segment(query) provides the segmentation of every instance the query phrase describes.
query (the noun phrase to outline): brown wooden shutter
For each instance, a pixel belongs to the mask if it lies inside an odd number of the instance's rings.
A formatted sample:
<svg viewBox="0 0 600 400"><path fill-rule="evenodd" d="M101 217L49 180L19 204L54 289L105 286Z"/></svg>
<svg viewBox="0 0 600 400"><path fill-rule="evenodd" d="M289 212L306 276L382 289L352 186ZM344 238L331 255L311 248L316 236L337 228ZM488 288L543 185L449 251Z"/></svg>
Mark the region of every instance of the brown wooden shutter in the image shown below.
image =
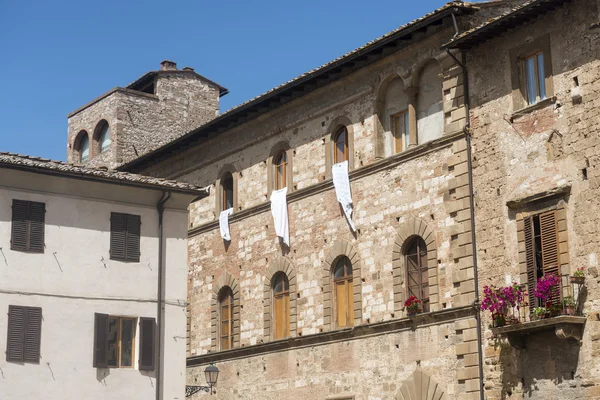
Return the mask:
<svg viewBox="0 0 600 400"><path fill-rule="evenodd" d="M141 220L140 216L136 215L129 215L128 213L127 218L126 247L126 259L129 261L134 261L139 262L140 254L140 240Z"/></svg>
<svg viewBox="0 0 600 400"><path fill-rule="evenodd" d="M528 299L530 311L537 306L537 299L533 293L537 283L537 276L535 258L535 245L533 223L532 217L528 217L524 219L525 254L526 256L527 277Z"/></svg>
<svg viewBox="0 0 600 400"><path fill-rule="evenodd" d="M41 327L42 319L42 309L38 307L26 307L26 327L24 337L24 353L23 360L26 362L33 362L38 363L40 356Z"/></svg>
<svg viewBox="0 0 600 400"><path fill-rule="evenodd" d="M45 214L45 204L38 202L30 202L29 215L29 251L43 253L44 249Z"/></svg>
<svg viewBox="0 0 600 400"><path fill-rule="evenodd" d="M109 324L108 322L109 318L107 314L103 314L95 313L94 336L93 361L93 367L98 368L108 368L108 336Z"/></svg>
<svg viewBox="0 0 600 400"><path fill-rule="evenodd" d="M126 240L127 222L127 218L126 214L118 213L111 213L111 225L110 248L110 258L118 260L126 260Z"/></svg>
<svg viewBox="0 0 600 400"><path fill-rule="evenodd" d="M149 318L141 317L139 324L140 335L139 362L139 369L142 370L151 371L155 369L155 346L156 324L154 318Z"/></svg>
<svg viewBox="0 0 600 400"><path fill-rule="evenodd" d="M558 238L558 227L556 213L556 209L539 215L542 253L542 266L544 275L551 274L560 275L560 262ZM550 301L554 304L559 304L560 296L557 289L557 291Z"/></svg>
<svg viewBox="0 0 600 400"><path fill-rule="evenodd" d="M24 346L26 322L26 307L9 305L8 326L6 361L21 362L24 360Z"/></svg>
<svg viewBox="0 0 600 400"><path fill-rule="evenodd" d="M12 221L11 244L11 249L14 250L27 251L28 224L29 202L21 200L14 199L12 206Z"/></svg>

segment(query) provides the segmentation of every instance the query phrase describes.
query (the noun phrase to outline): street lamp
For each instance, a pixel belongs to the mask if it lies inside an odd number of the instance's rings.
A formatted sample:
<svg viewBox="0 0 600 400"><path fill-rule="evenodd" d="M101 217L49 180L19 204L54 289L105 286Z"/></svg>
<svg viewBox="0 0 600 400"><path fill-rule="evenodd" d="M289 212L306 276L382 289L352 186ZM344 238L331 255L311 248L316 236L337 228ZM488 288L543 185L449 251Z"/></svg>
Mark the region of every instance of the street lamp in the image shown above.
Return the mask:
<svg viewBox="0 0 600 400"><path fill-rule="evenodd" d="M201 391L212 394L213 393L212 388L216 385L219 373L219 369L212 363L204 369L206 381L208 386L194 386L186 385L186 397L189 397L196 393Z"/></svg>

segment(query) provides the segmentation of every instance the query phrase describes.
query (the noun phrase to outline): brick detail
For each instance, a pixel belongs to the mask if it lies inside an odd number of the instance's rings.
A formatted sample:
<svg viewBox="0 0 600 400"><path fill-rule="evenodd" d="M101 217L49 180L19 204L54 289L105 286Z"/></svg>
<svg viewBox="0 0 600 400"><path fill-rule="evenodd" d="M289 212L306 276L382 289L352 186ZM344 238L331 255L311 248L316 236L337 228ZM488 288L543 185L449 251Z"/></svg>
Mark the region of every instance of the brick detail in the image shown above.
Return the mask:
<svg viewBox="0 0 600 400"><path fill-rule="evenodd" d="M288 279L289 283L290 309L290 336L295 337L297 332L297 310L296 306L297 292L297 279L296 272L288 258L279 255L272 263L268 269L264 285L264 337L266 341L272 340L271 333L271 326L273 310L272 309L272 278L279 272L285 273Z"/></svg>

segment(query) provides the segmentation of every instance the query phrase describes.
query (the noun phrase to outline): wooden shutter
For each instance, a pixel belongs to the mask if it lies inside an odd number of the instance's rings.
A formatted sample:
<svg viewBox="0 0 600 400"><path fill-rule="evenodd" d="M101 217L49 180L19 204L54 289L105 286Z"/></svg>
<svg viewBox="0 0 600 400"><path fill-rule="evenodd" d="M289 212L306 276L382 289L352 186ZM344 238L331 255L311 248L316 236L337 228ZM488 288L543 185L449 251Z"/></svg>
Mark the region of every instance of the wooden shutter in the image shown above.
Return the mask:
<svg viewBox="0 0 600 400"><path fill-rule="evenodd" d="M111 213L111 225L110 248L110 258L117 260L126 260L126 242L127 222L127 218L126 214L118 213Z"/></svg>
<svg viewBox="0 0 600 400"><path fill-rule="evenodd" d="M14 250L27 251L28 224L29 202L21 200L14 199L12 206L12 221L11 244L11 249Z"/></svg>
<svg viewBox="0 0 600 400"><path fill-rule="evenodd" d="M30 202L29 207L29 246L28 251L35 252L43 253L44 249L45 214L45 204L38 202Z"/></svg>
<svg viewBox="0 0 600 400"><path fill-rule="evenodd" d="M542 266L544 275L553 274L560 276L560 261L558 237L558 229L556 211L554 210L539 215L540 225L541 246L542 256ZM554 304L560 304L560 294L558 289L554 296L549 300Z"/></svg>
<svg viewBox="0 0 600 400"><path fill-rule="evenodd" d="M346 292L348 297L346 306L347 312L347 322L346 326L353 326L354 322L354 318L353 285L353 280L351 279L346 281Z"/></svg>
<svg viewBox="0 0 600 400"><path fill-rule="evenodd" d="M126 245L126 260L131 261L139 262L140 254L140 241L141 221L141 217L137 215L132 215L128 214L127 217Z"/></svg>
<svg viewBox="0 0 600 400"><path fill-rule="evenodd" d="M107 314L103 314L95 313L94 341L93 356L93 367L98 368L108 368L108 350L109 318Z"/></svg>
<svg viewBox="0 0 600 400"><path fill-rule="evenodd" d="M537 306L537 299L534 294L534 292L537 282L537 275L535 257L535 242L532 216L524 219L524 229L526 261L527 276L528 298L530 311Z"/></svg>
<svg viewBox="0 0 600 400"><path fill-rule="evenodd" d="M348 299L347 286L345 281L339 281L335 283L335 290L337 318L337 327L346 327L348 322L347 319L347 311L348 305L347 303Z"/></svg>
<svg viewBox="0 0 600 400"><path fill-rule="evenodd" d="M6 361L21 362L24 360L24 346L26 322L26 307L9 305L8 326L7 344Z"/></svg>
<svg viewBox="0 0 600 400"><path fill-rule="evenodd" d="M155 369L155 346L156 324L154 318L147 318L141 317L139 324L140 337L139 360L139 369L142 370L151 371Z"/></svg>
<svg viewBox="0 0 600 400"><path fill-rule="evenodd" d="M42 319L42 309L38 307L26 307L26 327L24 337L24 350L23 361L28 362L33 362L38 363L40 356L41 327Z"/></svg>

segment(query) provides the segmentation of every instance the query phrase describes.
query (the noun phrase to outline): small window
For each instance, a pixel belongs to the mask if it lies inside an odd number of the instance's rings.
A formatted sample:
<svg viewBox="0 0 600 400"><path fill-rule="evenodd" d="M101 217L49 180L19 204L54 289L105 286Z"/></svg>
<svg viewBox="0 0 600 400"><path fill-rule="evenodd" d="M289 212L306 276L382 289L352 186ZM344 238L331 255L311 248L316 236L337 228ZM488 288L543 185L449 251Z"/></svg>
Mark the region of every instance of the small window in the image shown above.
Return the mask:
<svg viewBox="0 0 600 400"><path fill-rule="evenodd" d="M284 189L287 185L287 151L281 151L274 160L275 176L275 190Z"/></svg>
<svg viewBox="0 0 600 400"><path fill-rule="evenodd" d="M408 111L406 110L391 116L391 121L392 131L394 136L395 146L395 150L397 153L408 149L410 143L409 132L409 122Z"/></svg>
<svg viewBox="0 0 600 400"><path fill-rule="evenodd" d="M285 273L279 272L274 276L272 285L273 293L274 339L282 339L290 336L290 304L289 281Z"/></svg>
<svg viewBox="0 0 600 400"><path fill-rule="evenodd" d="M232 289L228 287L224 287L219 295L219 322L220 350L227 350L233 348L233 302L234 302Z"/></svg>
<svg viewBox="0 0 600 400"><path fill-rule="evenodd" d="M45 216L45 203L20 200L13 199L12 208L12 218L11 249L13 250L40 253L44 253Z"/></svg>
<svg viewBox="0 0 600 400"><path fill-rule="evenodd" d="M422 238L417 236L410 240L406 247L405 252L406 276L406 283L407 297L414 296L421 301L424 312L429 312L428 268L426 244Z"/></svg>
<svg viewBox="0 0 600 400"><path fill-rule="evenodd" d="M353 326L354 320L353 297L353 284L352 265L348 257L342 256L336 263L333 270L333 278L335 290L334 294L335 298L336 314L336 324L338 328Z"/></svg>
<svg viewBox="0 0 600 400"><path fill-rule="evenodd" d="M108 358L107 356L108 367L115 368L132 368L134 365L134 349L136 325L136 319L124 317L116 317L110 316L108 320Z"/></svg>
<svg viewBox="0 0 600 400"><path fill-rule="evenodd" d="M546 99L545 73L544 68L544 54L540 52L527 57L526 57L521 60L521 68L524 81L526 100L529 105L535 104L540 101Z"/></svg>
<svg viewBox="0 0 600 400"><path fill-rule="evenodd" d="M222 211L226 210L233 207L234 188L233 181L233 177L231 173L227 173L221 180L222 191L221 196L222 194Z"/></svg>
<svg viewBox="0 0 600 400"><path fill-rule="evenodd" d="M120 213L111 213L111 226L110 249L110 258L114 260L139 262L140 256L140 242L141 218L139 215L135 215Z"/></svg>
<svg viewBox="0 0 600 400"><path fill-rule="evenodd" d="M100 148L100 153L102 153L106 151L110 148L111 141L110 130L108 123L104 122L100 129L98 140L98 141Z"/></svg>
<svg viewBox="0 0 600 400"><path fill-rule="evenodd" d="M40 353L42 309L38 307L30 307L9 305L8 320L8 328L6 358L7 362L18 362L39 363Z"/></svg>
<svg viewBox="0 0 600 400"><path fill-rule="evenodd" d="M88 161L89 159L89 152L90 148L89 143L89 139L87 134L86 134L81 138L79 151L80 158L80 162L84 163Z"/></svg>
<svg viewBox="0 0 600 400"><path fill-rule="evenodd" d="M343 162L348 160L348 136L346 128L342 126L334 136L334 164Z"/></svg>

